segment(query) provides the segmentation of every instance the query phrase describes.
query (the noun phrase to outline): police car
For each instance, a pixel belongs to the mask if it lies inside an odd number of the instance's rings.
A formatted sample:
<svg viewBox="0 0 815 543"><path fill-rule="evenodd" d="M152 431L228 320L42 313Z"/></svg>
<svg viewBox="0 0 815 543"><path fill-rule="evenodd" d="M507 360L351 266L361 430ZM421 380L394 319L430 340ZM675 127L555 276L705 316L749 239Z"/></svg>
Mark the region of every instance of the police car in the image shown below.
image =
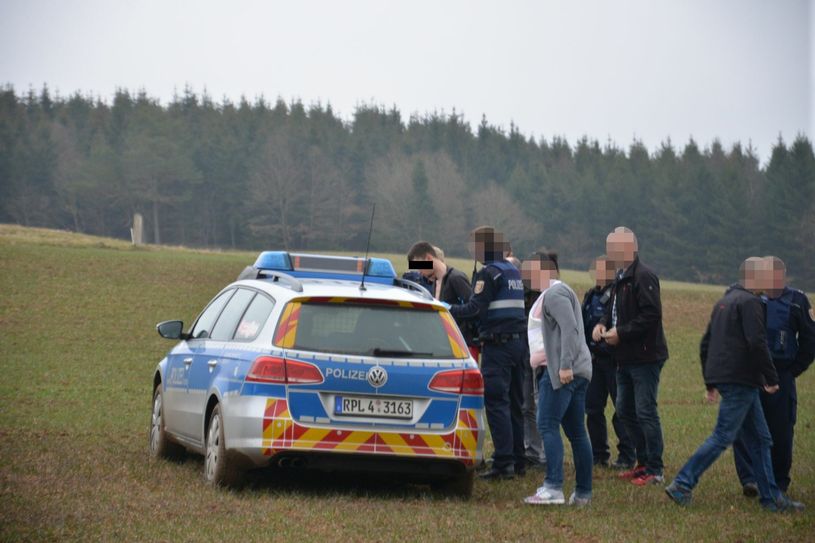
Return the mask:
<svg viewBox="0 0 815 543"><path fill-rule="evenodd" d="M412 475L446 493L468 497L472 491L474 469L482 460L483 428L483 379L450 313L421 286L398 278L389 260L264 251L237 279L214 297L186 333L180 320L160 322L156 328L163 338L180 340L157 365L153 379L153 401L149 448L153 457L171 457L187 450L205 455L205 480L216 485L237 485L251 467L306 467L325 470L359 470Z"/></svg>

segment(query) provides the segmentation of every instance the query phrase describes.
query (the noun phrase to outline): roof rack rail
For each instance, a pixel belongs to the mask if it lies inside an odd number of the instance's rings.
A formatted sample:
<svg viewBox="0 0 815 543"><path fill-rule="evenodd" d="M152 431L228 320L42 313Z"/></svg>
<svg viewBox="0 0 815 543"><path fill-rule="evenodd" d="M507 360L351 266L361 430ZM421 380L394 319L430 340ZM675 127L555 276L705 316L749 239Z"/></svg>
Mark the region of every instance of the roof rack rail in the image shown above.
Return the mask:
<svg viewBox="0 0 815 543"><path fill-rule="evenodd" d="M284 273L273 270L263 269L259 269L253 266L247 266L238 277L238 280L251 279L273 279L274 282L282 282L288 284L295 292L303 292L303 287L301 281L296 278Z"/></svg>
<svg viewBox="0 0 815 543"><path fill-rule="evenodd" d="M394 278L393 282L395 286L399 286L408 290L416 291L424 298L435 302L435 299L429 291L423 286L415 282L406 279L398 278Z"/></svg>

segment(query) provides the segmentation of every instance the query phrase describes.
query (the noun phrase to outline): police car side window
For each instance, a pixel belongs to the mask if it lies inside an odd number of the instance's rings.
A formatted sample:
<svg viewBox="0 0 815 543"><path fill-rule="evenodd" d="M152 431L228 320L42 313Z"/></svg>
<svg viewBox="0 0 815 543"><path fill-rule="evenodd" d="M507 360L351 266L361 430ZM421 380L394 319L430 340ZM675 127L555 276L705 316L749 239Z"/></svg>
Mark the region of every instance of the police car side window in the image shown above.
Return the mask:
<svg viewBox="0 0 815 543"><path fill-rule="evenodd" d="M244 289L239 289L226 305L218 318L210 334L211 339L224 341L229 340L233 337L235 331L239 320L245 312L252 298L256 295L255 291Z"/></svg>
<svg viewBox="0 0 815 543"><path fill-rule="evenodd" d="M265 324L271 312L275 302L262 294L257 294L250 304L240 321L234 336L235 340L248 341L254 339Z"/></svg>
<svg viewBox="0 0 815 543"><path fill-rule="evenodd" d="M214 323L226 303L234 293L235 289L230 289L217 296L206 308L199 317L190 336L194 339L204 339L209 337Z"/></svg>

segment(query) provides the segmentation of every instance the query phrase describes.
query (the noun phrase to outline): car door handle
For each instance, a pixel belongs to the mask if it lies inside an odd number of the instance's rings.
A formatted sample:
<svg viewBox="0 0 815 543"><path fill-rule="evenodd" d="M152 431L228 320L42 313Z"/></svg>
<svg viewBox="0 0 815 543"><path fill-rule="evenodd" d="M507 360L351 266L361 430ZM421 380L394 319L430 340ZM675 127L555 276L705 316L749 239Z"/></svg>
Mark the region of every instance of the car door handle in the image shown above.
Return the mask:
<svg viewBox="0 0 815 543"><path fill-rule="evenodd" d="M212 359L207 362L209 368L213 368L217 365L218 361L216 359Z"/></svg>
<svg viewBox="0 0 815 543"><path fill-rule="evenodd" d="M191 358L185 358L183 361L186 367L188 368L192 363L193 359Z"/></svg>

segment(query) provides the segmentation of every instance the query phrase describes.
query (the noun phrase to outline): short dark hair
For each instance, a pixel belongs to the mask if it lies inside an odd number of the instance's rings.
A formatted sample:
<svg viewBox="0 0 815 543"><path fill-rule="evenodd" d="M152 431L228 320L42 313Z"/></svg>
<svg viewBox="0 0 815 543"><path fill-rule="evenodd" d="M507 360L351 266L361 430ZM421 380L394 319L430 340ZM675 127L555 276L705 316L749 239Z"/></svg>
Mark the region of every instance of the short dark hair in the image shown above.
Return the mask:
<svg viewBox="0 0 815 543"><path fill-rule="evenodd" d="M409 250L407 256L409 261L411 260L415 260L419 257L427 255L431 255L433 257L438 257L433 245L426 241L420 241L413 244L413 246Z"/></svg>
<svg viewBox="0 0 815 543"><path fill-rule="evenodd" d="M549 270L553 269L559 274L558 256L555 252L544 250L539 250L534 252L531 258L537 260L541 265L541 269Z"/></svg>

